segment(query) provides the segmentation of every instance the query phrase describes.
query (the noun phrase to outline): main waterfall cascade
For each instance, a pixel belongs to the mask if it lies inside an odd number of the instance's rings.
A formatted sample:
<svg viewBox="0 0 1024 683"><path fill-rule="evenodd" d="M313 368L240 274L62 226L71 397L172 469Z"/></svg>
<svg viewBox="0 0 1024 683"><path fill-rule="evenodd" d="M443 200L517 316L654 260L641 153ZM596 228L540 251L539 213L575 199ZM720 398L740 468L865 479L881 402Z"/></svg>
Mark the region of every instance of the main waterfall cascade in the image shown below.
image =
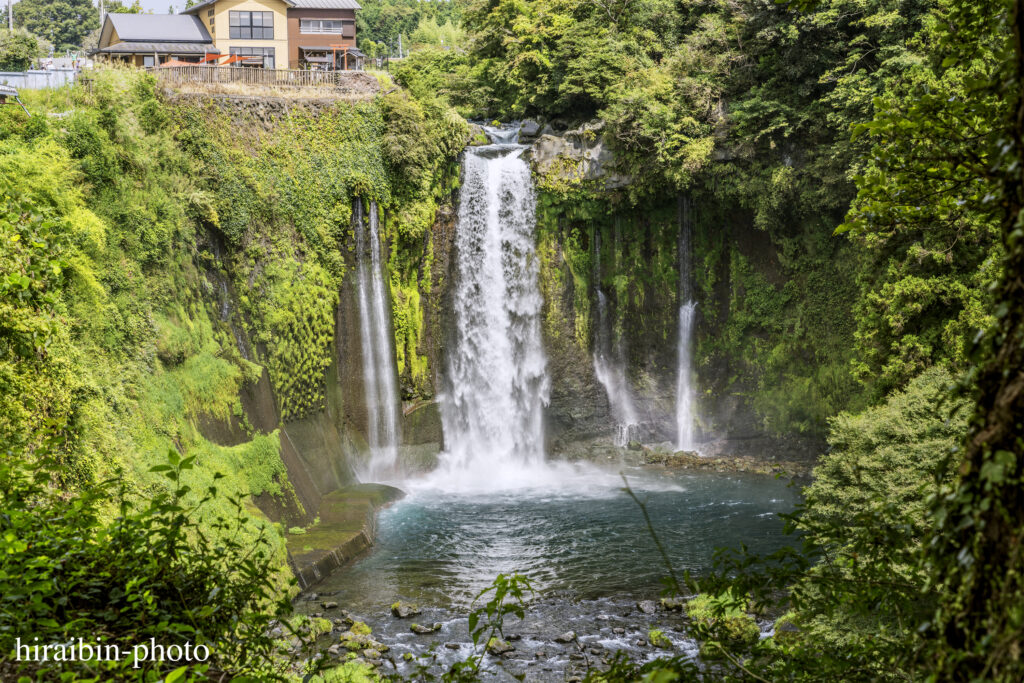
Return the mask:
<svg viewBox="0 0 1024 683"><path fill-rule="evenodd" d="M388 307L382 264L377 203L370 202L368 222L360 199L353 204L353 222L356 235L358 295L364 391L367 414L367 435L370 457L361 477L365 482L393 478L396 473L399 436L399 400L390 311Z"/></svg>
<svg viewBox="0 0 1024 683"><path fill-rule="evenodd" d="M679 239L678 244L679 260L679 322L677 348L676 424L677 428L676 449L692 451L696 450L695 441L695 421L696 402L693 384L692 345L693 329L697 304L693 296L691 207L689 197L680 196L678 206Z"/></svg>
<svg viewBox="0 0 1024 683"><path fill-rule="evenodd" d="M486 129L493 144L466 149L455 242L456 274L453 300L454 336L447 355L446 387L440 403L445 447L435 479L447 487L506 484L544 468L543 408L548 404L550 383L541 338L540 317L542 302L538 281L539 266L534 244L535 200L529 165L521 156L526 147L516 143L517 130Z"/></svg>
<svg viewBox="0 0 1024 683"><path fill-rule="evenodd" d="M594 233L594 279L597 304L597 315L595 331L595 348L593 356L593 364L596 378L605 390L613 418L616 422L615 442L617 446L624 447L638 436L638 419L631 392L621 359L621 347L613 341L607 298L601 288L600 250L600 230Z"/></svg>

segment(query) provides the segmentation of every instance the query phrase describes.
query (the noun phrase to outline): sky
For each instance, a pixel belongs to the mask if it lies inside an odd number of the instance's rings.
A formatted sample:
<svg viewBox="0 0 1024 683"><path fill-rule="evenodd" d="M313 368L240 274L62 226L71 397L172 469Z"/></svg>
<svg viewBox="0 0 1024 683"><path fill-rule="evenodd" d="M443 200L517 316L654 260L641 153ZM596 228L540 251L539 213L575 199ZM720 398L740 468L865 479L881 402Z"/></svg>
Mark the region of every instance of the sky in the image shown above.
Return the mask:
<svg viewBox="0 0 1024 683"><path fill-rule="evenodd" d="M169 7L174 7L177 12L184 8L185 0L141 0L141 4L145 11L160 14L164 14L168 12ZM7 0L0 0L0 7L2 7L3 16L4 20L3 24L6 28L7 4ZM95 6L99 0L93 0Z"/></svg>

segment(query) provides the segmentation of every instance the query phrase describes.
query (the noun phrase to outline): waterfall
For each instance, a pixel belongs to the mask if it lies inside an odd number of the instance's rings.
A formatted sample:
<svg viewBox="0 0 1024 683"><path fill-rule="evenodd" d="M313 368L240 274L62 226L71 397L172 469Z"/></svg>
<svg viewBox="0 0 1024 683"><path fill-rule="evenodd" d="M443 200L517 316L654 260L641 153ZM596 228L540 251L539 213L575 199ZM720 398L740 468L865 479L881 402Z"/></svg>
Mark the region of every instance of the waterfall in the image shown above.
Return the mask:
<svg viewBox="0 0 1024 683"><path fill-rule="evenodd" d="M618 344L613 345L611 326L609 319L607 298L601 288L600 247L600 230L594 232L594 256L593 275L597 305L595 331L595 348L593 356L593 364L596 378L605 390L613 418L616 422L615 445L622 447L638 437L638 419L621 357L621 349Z"/></svg>
<svg viewBox="0 0 1024 683"><path fill-rule="evenodd" d="M448 348L446 388L440 402L446 451L441 456L440 470L450 486L455 482L491 484L497 479L518 476L524 471L544 464L543 407L548 403L549 383L541 340L540 317L542 302L538 281L538 262L534 243L535 201L528 163L520 157L526 146L516 144L507 131L487 130L495 144L466 149L455 241L456 263L453 304L455 334Z"/></svg>
<svg viewBox="0 0 1024 683"><path fill-rule="evenodd" d="M692 350L693 327L697 305L693 293L692 258L692 232L690 199L681 195L678 200L678 219L679 227L678 250L679 272L679 323L677 345L676 427L677 431L676 448L680 450L695 450L695 417L696 403L693 385Z"/></svg>
<svg viewBox="0 0 1024 683"><path fill-rule="evenodd" d="M399 401L391 324L382 265L377 203L370 202L368 222L364 215L362 201L357 199L353 205L353 223L356 235L357 253L357 277L364 392L367 415L367 438L370 451L369 461L360 478L365 481L393 477L397 468L398 422Z"/></svg>

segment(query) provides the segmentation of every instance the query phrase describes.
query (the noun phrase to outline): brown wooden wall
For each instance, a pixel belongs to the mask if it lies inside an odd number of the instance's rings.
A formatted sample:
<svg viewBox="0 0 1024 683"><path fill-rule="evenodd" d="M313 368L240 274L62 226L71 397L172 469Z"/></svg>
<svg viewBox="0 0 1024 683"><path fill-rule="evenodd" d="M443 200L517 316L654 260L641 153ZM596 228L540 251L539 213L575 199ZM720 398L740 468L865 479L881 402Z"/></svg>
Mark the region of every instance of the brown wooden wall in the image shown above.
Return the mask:
<svg viewBox="0 0 1024 683"><path fill-rule="evenodd" d="M356 46L355 23L355 10L315 9L288 9L287 14L288 44L288 67L294 69L299 68L299 46L320 46L327 47L334 45ZM300 19L338 19L346 21L345 35L305 34L300 34Z"/></svg>

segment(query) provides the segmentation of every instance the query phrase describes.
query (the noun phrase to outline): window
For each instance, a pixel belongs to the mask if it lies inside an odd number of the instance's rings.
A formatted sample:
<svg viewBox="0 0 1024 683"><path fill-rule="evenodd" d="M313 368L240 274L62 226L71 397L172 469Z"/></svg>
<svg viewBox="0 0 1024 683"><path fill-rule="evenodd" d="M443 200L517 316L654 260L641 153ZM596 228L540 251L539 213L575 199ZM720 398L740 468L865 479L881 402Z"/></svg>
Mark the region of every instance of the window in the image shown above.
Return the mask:
<svg viewBox="0 0 1024 683"><path fill-rule="evenodd" d="M155 67L155 59L153 55L143 55L143 67Z"/></svg>
<svg viewBox="0 0 1024 683"><path fill-rule="evenodd" d="M274 36L273 21L273 12L229 11L230 30L229 37L235 39L273 40Z"/></svg>
<svg viewBox="0 0 1024 683"><path fill-rule="evenodd" d="M342 35L343 31L343 21L339 19L300 19L300 33L305 34L327 34Z"/></svg>
<svg viewBox="0 0 1024 683"><path fill-rule="evenodd" d="M249 63L243 62L236 63L241 66L252 66L270 69L275 69L275 48L249 47L230 47L230 55L262 57L262 65L257 62L257 60L253 60Z"/></svg>

